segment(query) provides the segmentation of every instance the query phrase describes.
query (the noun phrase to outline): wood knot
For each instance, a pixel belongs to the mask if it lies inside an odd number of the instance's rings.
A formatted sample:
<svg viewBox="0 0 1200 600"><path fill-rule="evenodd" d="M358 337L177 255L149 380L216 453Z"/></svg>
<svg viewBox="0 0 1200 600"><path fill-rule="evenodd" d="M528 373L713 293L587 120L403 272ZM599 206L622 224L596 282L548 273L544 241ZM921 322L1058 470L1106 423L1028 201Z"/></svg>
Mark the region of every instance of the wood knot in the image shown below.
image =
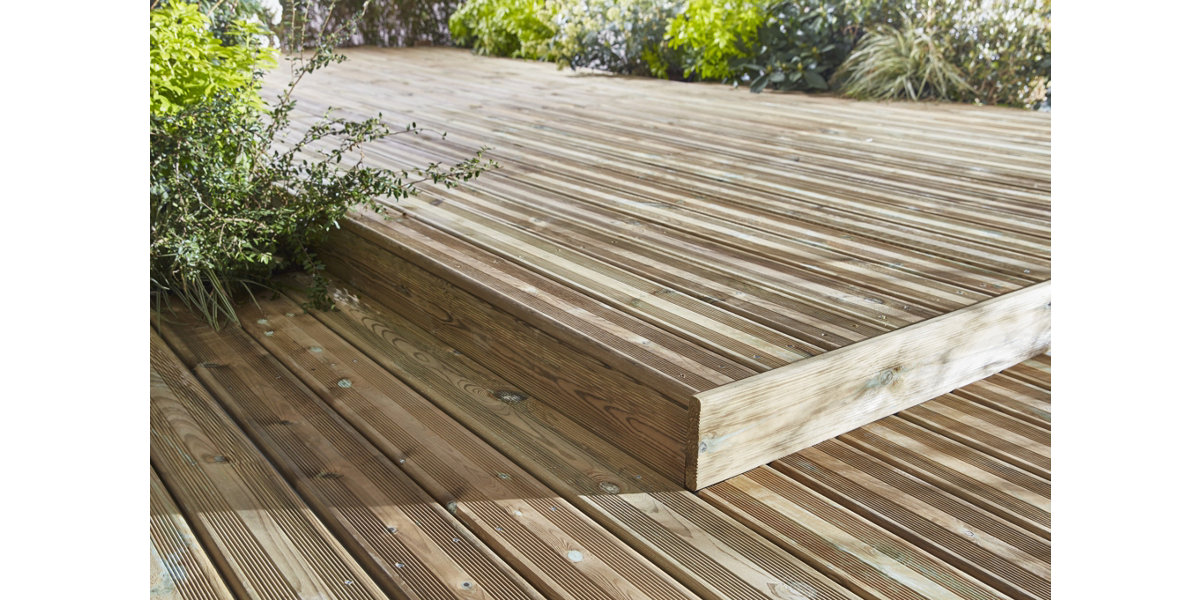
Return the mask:
<svg viewBox="0 0 1200 600"><path fill-rule="evenodd" d="M527 395L517 391L501 389L493 392L493 396L499 400L507 404L517 404L525 401L528 397Z"/></svg>
<svg viewBox="0 0 1200 600"><path fill-rule="evenodd" d="M324 470L322 470L315 475L314 478L327 479L337 479L341 477L340 474Z"/></svg>
<svg viewBox="0 0 1200 600"><path fill-rule="evenodd" d="M616 494L621 491L619 486L613 483L609 482L600 482L599 487L603 492L611 494Z"/></svg>

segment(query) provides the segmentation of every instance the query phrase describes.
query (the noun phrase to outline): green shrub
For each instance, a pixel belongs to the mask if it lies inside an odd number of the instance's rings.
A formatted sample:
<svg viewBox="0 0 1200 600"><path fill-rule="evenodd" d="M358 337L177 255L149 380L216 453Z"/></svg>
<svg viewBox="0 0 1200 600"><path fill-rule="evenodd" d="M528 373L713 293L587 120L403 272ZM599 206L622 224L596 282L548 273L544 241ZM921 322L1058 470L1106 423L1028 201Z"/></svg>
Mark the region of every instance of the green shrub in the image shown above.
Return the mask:
<svg viewBox="0 0 1200 600"><path fill-rule="evenodd" d="M164 113L151 115L150 158L150 281L152 298L173 294L215 326L223 317L237 321L234 305L236 291L256 285L269 285L270 276L283 269L300 268L314 276L309 305L328 308L322 266L313 252L352 205L378 208L377 198L404 197L417 192L416 184L426 180L451 186L479 175L487 166L477 156L450 166L434 164L398 172L365 166L359 153L366 144L397 134L418 134L415 124L394 131L378 117L359 121L326 115L306 130L293 130L290 119L293 89L305 75L346 57L333 53L333 46L350 33L344 29L324 38L307 58L296 54L290 59L293 78L269 112L247 109L243 95L245 87L217 88L201 100ZM261 75L246 71L254 86ZM315 45L296 41L293 48ZM195 52L212 51L207 43ZM172 21L155 21L171 28Z"/></svg>
<svg viewBox="0 0 1200 600"><path fill-rule="evenodd" d="M150 43L151 112L157 115L168 114L213 98L219 93L232 94L244 105L265 108L254 84L255 71L275 66L273 50L258 43L258 36L269 33L260 26L243 20L230 21L225 32L231 43L226 45L210 30L211 22L197 5L175 2L167 6L150 11L151 30Z"/></svg>
<svg viewBox="0 0 1200 600"><path fill-rule="evenodd" d="M879 100L904 98L914 100L928 98L944 100L960 97L972 91L958 68L944 56L940 45L929 30L907 22L899 29L889 26L882 26L866 34L859 42L835 75L844 94L855 98Z"/></svg>
<svg viewBox="0 0 1200 600"><path fill-rule="evenodd" d="M682 3L668 0L577 0L565 5L555 13L554 20L557 32L550 44L550 55L555 57L561 67L601 69L621 74L679 77L682 71L679 54L669 47L666 40L667 28L682 8Z"/></svg>
<svg viewBox="0 0 1200 600"><path fill-rule="evenodd" d="M1051 74L1050 34L1050 0L995 0L986 5L966 0L936 2L926 0L925 14L930 16L946 57L960 68L973 91L957 99L984 103L1033 107L1045 98Z"/></svg>
<svg viewBox="0 0 1200 600"><path fill-rule="evenodd" d="M748 57L746 48L755 48L758 30L765 17L761 3L755 0L689 0L685 9L672 20L666 34L670 48L681 51L684 78L698 73L701 79L724 80L733 76L731 64L735 59Z"/></svg>
<svg viewBox="0 0 1200 600"><path fill-rule="evenodd" d="M454 42L471 47L480 54L524 58L546 58L549 40L555 35L556 31L551 21L556 4L542 0L468 0L450 17L449 26Z"/></svg>

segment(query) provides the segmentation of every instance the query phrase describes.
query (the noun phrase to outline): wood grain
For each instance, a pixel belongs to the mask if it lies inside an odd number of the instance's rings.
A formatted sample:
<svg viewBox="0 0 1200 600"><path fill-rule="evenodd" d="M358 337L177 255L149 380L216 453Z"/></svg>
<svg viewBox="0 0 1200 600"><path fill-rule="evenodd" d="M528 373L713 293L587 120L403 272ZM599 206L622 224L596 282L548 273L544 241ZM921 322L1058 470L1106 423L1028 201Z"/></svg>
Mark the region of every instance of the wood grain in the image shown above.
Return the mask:
<svg viewBox="0 0 1200 600"><path fill-rule="evenodd" d="M337 285L338 311L313 313L314 317L378 362L587 514L702 597L714 600L766 599L790 600L798 590L806 590L815 598L848 598L851 594L801 559L797 559L631 456L621 442L592 433L554 408L558 404L514 385L400 315L362 294L343 293Z"/></svg>
<svg viewBox="0 0 1200 600"><path fill-rule="evenodd" d="M151 333L150 461L238 598L287 600L304 599L385 600L387 596L271 465L262 454L179 361L159 336Z"/></svg>
<svg viewBox="0 0 1200 600"><path fill-rule="evenodd" d="M324 255L330 272L342 277L461 351L466 352L527 392L555 399L561 411L600 436L628 440L628 448L649 465L682 482L686 428L686 408L658 388L643 385L615 367L623 363L615 353L606 363L599 361L530 324L524 317L511 315L388 251L394 246L367 243L347 226Z"/></svg>
<svg viewBox="0 0 1200 600"><path fill-rule="evenodd" d="M218 571L152 467L150 471L150 507L151 569L150 596L152 600L233 600L234 596L222 579Z"/></svg>
<svg viewBox="0 0 1200 600"><path fill-rule="evenodd" d="M193 318L181 323L163 323L164 335L181 357L198 366L194 370L237 422L272 460L286 480L299 493L391 597L420 599L491 598L514 600L542 597L533 587L400 468L384 455L243 331L232 327L219 332Z"/></svg>
<svg viewBox="0 0 1200 600"><path fill-rule="evenodd" d="M1046 282L949 314L697 395L690 411L692 423L688 451L688 486L696 490L958 388L1043 352L1050 344L1050 283Z"/></svg>
<svg viewBox="0 0 1200 600"><path fill-rule="evenodd" d="M247 305L241 313L246 330L285 367L344 422L340 427L362 431L365 447L379 450L480 539L549 598L694 599L686 589L557 494L384 369L286 298L260 298L257 305ZM252 366L267 382L272 381L266 364ZM364 460L347 454L341 461L360 465ZM416 556L420 563L433 564L433 556ZM480 592L501 597L481 583Z"/></svg>

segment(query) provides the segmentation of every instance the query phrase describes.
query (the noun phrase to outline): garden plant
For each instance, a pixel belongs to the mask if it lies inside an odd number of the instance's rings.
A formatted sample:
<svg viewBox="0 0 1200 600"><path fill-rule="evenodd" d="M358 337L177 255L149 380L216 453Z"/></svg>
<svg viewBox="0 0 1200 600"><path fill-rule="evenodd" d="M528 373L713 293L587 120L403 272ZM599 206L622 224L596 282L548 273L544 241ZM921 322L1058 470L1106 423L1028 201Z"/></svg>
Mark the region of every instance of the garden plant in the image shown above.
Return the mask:
<svg viewBox="0 0 1200 600"><path fill-rule="evenodd" d="M866 99L932 99L1036 107L1047 99L1050 80L1050 2L1044 0L465 0L450 20L452 39L483 54L553 61L561 66L687 80L723 81L752 89L835 91Z"/></svg>
<svg viewBox="0 0 1200 600"><path fill-rule="evenodd" d="M380 116L359 120L337 117L332 109L314 124L302 129L291 124L292 92L306 75L345 58L334 49L353 35L362 13L314 37L309 26L315 14L333 14L328 8L309 3L288 3L281 41L292 78L269 107L259 96L264 70L276 64L278 52L264 44L271 32L242 12L216 23L202 5L176 1L151 8L150 287L152 298L160 302L170 293L215 326L224 319L237 320L235 307L239 294L269 284L274 273L299 268L313 276L308 305L323 308L330 304L316 249L352 207L379 208L379 198L415 195L422 181L453 186L478 176L492 164L481 159L482 151L451 166L435 163L400 171L368 167L363 161L364 146L391 136L422 134L416 123L393 128Z"/></svg>

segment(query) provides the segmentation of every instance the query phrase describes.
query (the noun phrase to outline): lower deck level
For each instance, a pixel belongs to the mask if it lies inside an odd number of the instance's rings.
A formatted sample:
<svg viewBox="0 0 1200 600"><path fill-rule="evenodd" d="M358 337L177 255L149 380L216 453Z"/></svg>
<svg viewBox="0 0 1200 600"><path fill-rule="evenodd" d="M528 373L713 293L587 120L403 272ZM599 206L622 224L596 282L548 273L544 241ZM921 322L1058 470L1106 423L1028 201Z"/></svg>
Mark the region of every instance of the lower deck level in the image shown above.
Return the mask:
<svg viewBox="0 0 1200 600"><path fill-rule="evenodd" d="M241 310L241 323L215 331L179 311L156 318L151 336L151 596L158 598L873 598L1050 598L1050 357L1039 356L983 380L699 491L690 492L552 407L562 404L530 393L361 292L336 284L337 311L307 312L299 294L261 297Z"/></svg>

